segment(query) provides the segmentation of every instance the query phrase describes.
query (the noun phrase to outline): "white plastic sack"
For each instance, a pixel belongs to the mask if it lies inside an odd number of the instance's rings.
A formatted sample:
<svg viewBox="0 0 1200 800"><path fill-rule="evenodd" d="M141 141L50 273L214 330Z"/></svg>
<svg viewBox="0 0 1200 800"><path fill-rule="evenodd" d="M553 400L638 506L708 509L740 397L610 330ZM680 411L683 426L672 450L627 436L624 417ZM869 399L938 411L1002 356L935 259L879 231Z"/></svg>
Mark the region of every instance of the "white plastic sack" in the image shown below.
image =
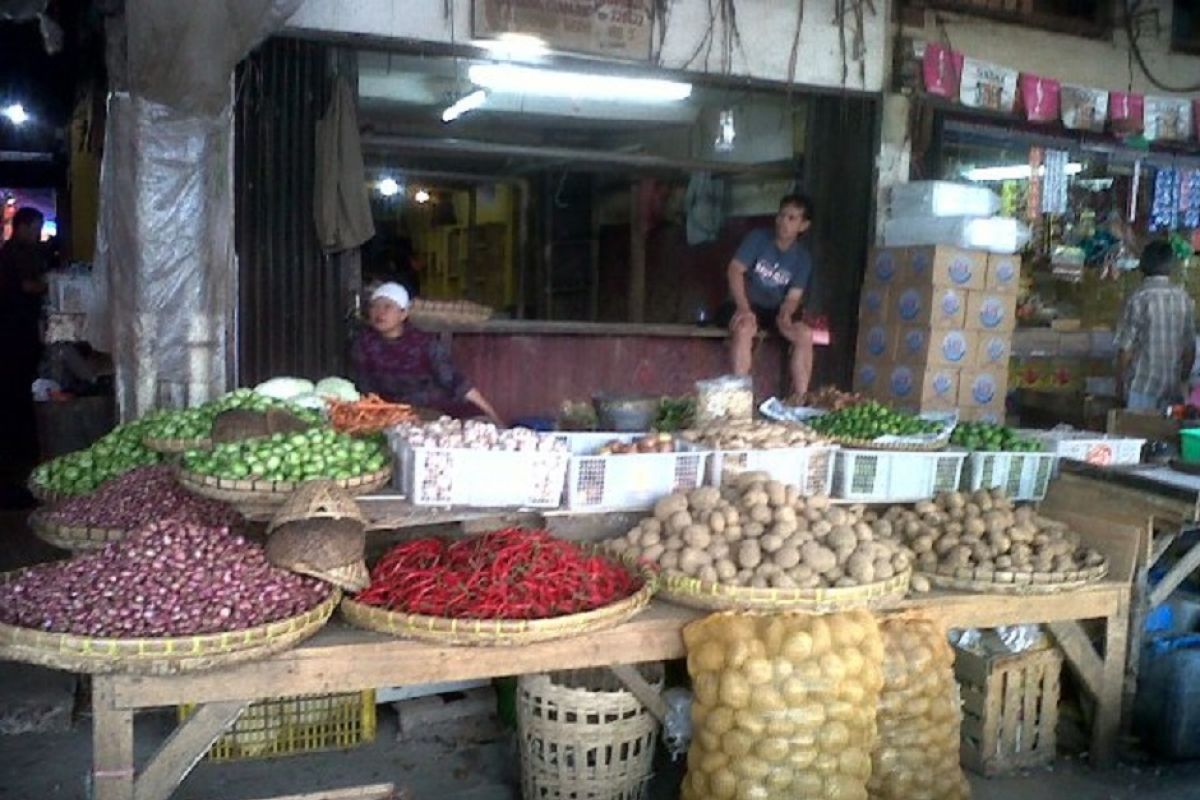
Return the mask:
<svg viewBox="0 0 1200 800"><path fill-rule="evenodd" d="M992 216L1000 210L1001 204L1000 197L986 187L945 181L917 181L893 186L890 191L890 217L894 219L904 219L916 217Z"/></svg>
<svg viewBox="0 0 1200 800"><path fill-rule="evenodd" d="M1030 240L1029 227L1012 217L922 217L905 219L893 219L885 222L883 228L883 245L887 247L902 247L932 245L949 245L971 250L983 250L1000 254L1012 254L1020 251Z"/></svg>

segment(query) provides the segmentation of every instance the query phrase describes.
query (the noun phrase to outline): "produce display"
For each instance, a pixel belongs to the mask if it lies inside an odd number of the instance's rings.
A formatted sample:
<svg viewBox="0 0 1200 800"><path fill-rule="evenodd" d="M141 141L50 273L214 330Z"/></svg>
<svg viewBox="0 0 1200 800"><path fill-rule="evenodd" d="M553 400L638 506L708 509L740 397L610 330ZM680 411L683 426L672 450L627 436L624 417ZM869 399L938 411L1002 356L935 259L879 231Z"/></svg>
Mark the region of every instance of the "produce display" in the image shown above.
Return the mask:
<svg viewBox="0 0 1200 800"><path fill-rule="evenodd" d="M876 524L878 528L901 537L913 553L917 569L930 573L952 573L963 568L987 571L1032 571L1046 573L1062 573L1104 565L1105 557L1096 550L1082 546L1078 536L1061 523L1041 517L1029 506L1017 506L999 490L970 493L954 492L941 494L935 500L918 503L911 509L896 507L889 509Z"/></svg>
<svg viewBox="0 0 1200 800"><path fill-rule="evenodd" d="M679 434L684 440L716 450L765 450L789 448L798 448L829 443L827 439L808 428L800 425L762 421L730 421L704 424Z"/></svg>
<svg viewBox="0 0 1200 800"><path fill-rule="evenodd" d="M710 380L697 382L697 398L695 418L698 423L706 423L724 420L751 420L754 412L754 400L752 380L748 377L729 375Z"/></svg>
<svg viewBox="0 0 1200 800"><path fill-rule="evenodd" d="M378 433L392 426L418 420L418 415L412 406L388 402L374 394L368 394L360 399L352 401L329 399L328 404L330 421L336 431L351 434L369 434Z"/></svg>
<svg viewBox="0 0 1200 800"><path fill-rule="evenodd" d="M808 424L817 432L839 439L869 441L886 436L910 436L935 434L943 429L942 423L922 419L916 416L892 410L876 401L870 401L849 407L812 419Z"/></svg>
<svg viewBox="0 0 1200 800"><path fill-rule="evenodd" d="M794 395L788 399L788 405L800 407L817 408L837 411L867 402L867 398L861 394L844 392L833 386L827 386L817 390L808 392L802 396Z"/></svg>
<svg viewBox="0 0 1200 800"><path fill-rule="evenodd" d="M262 548L226 531L170 520L151 524L95 552L63 561L37 565L0 585L0 622L25 628L95 637L127 638L181 636L240 630L299 615L315 607L329 597L329 587L315 580L301 577L268 565Z"/></svg>
<svg viewBox="0 0 1200 800"><path fill-rule="evenodd" d="M211 451L192 450L184 454L183 469L202 475L232 479L257 478L279 481L300 481L321 478L342 480L378 472L390 464L390 455L378 440L362 440L324 428L314 428L302 433L272 435L268 437L218 445Z"/></svg>
<svg viewBox="0 0 1200 800"><path fill-rule="evenodd" d="M689 751L681 797L685 800L709 800L713 798L755 798L759 800L866 800L876 728L876 709L883 680L881 672L883 648L878 625L869 612L855 611L828 615L780 614L759 616L728 613L716 614L685 626L683 635L694 696L692 716L695 732Z"/></svg>
<svg viewBox="0 0 1200 800"><path fill-rule="evenodd" d="M675 453L675 445L672 435L665 433L652 434L627 442L620 440L615 440L602 446L596 455L617 455L653 453Z"/></svg>
<svg viewBox="0 0 1200 800"><path fill-rule="evenodd" d="M198 497L180 487L174 477L172 468L162 464L136 468L105 483L92 493L67 499L45 514L47 522L62 526L131 531L161 520L211 527L234 527L242 522L240 515L225 504Z"/></svg>
<svg viewBox="0 0 1200 800"><path fill-rule="evenodd" d="M1040 440L1024 437L1008 427L984 422L960 422L953 431L950 441L952 445L975 451L998 452L1042 452L1044 448Z"/></svg>
<svg viewBox="0 0 1200 800"><path fill-rule="evenodd" d="M32 473L31 482L40 489L68 496L82 495L94 490L106 481L138 467L158 463L161 457L141 444L145 435L145 422L137 421L116 428L87 449L71 453L38 466Z"/></svg>
<svg viewBox="0 0 1200 800"><path fill-rule="evenodd" d="M449 618L474 619L544 619L588 611L622 600L641 588L641 581L624 566L602 555L585 553L578 545L555 538L547 532L513 528L455 541L433 538L414 539L392 548L371 570L371 585L355 597L355 601L397 612Z"/></svg>
<svg viewBox="0 0 1200 800"><path fill-rule="evenodd" d="M142 420L144 438L148 440L174 440L191 441L207 439L211 435L214 421L222 413L236 409L263 412L273 409L286 410L308 423L314 425L322 422L319 413L298 407L288 402L257 394L251 390L241 389L194 408L153 412Z"/></svg>
<svg viewBox="0 0 1200 800"><path fill-rule="evenodd" d="M660 402L658 413L653 423L653 427L655 431L671 433L692 427L695 421L696 407L696 401L694 397L687 396L678 398L664 397Z"/></svg>
<svg viewBox="0 0 1200 800"><path fill-rule="evenodd" d="M528 452L569 452L569 446L564 438L535 432L525 428L502 429L491 423L477 420L465 421L444 417L436 421L424 424L400 425L395 430L395 435L405 439L412 448L442 448L453 449L458 448L503 451Z"/></svg>
<svg viewBox="0 0 1200 800"><path fill-rule="evenodd" d="M957 686L953 669L954 655L944 628L928 618L909 615L899 615L882 620L880 627L884 643L883 684L877 715L878 738L872 754L872 769L868 785L869 795L874 800L911 800L915 798L934 798L938 800L968 800L971 793L959 762L961 716Z"/></svg>
<svg viewBox="0 0 1200 800"><path fill-rule="evenodd" d="M608 542L612 551L659 565L664 572L690 576L701 580L733 586L783 589L856 586L889 579L911 568L909 555L865 522L862 507L833 507L826 496L800 497L798 489L749 472L721 489L707 487L670 495L657 503L652 516L643 520L624 536Z"/></svg>

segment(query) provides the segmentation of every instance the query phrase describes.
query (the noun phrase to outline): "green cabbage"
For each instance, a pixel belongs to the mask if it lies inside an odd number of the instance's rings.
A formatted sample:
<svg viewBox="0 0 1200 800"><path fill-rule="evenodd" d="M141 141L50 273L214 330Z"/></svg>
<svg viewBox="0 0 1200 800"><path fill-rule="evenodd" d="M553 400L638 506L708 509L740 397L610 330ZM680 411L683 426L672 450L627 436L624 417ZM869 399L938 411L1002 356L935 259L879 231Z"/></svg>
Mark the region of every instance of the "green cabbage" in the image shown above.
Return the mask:
<svg viewBox="0 0 1200 800"><path fill-rule="evenodd" d="M322 397L351 402L359 400L360 394L352 382L344 378L338 377L327 377L318 382L315 387L315 393Z"/></svg>

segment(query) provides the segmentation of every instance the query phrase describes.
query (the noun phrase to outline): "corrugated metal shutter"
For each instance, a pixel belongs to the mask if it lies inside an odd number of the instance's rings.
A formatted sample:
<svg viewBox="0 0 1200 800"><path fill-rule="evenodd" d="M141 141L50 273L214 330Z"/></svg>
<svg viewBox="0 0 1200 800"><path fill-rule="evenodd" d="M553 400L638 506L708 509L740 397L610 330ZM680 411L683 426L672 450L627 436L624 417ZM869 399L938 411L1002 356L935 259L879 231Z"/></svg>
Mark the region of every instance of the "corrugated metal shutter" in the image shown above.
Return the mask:
<svg viewBox="0 0 1200 800"><path fill-rule="evenodd" d="M345 288L347 284L343 259L324 256L317 242L313 220L314 128L329 99L332 49L325 44L288 39L271 39L239 66L235 148L236 244L239 261L238 385L252 385L274 375L292 375L313 378L344 373L346 357Z"/></svg>

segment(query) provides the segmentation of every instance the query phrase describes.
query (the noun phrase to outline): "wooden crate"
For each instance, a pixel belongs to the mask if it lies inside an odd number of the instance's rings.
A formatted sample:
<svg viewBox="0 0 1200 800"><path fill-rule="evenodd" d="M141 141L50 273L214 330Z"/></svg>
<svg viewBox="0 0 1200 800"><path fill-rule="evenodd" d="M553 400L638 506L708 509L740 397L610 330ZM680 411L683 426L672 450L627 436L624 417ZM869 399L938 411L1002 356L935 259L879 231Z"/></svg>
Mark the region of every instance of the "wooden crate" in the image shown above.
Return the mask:
<svg viewBox="0 0 1200 800"><path fill-rule="evenodd" d="M995 776L1050 763L1055 758L1060 676L1062 657L1057 649L1046 649L1017 654L986 656L956 648L955 671L962 697L961 760L965 767L985 776Z"/></svg>

